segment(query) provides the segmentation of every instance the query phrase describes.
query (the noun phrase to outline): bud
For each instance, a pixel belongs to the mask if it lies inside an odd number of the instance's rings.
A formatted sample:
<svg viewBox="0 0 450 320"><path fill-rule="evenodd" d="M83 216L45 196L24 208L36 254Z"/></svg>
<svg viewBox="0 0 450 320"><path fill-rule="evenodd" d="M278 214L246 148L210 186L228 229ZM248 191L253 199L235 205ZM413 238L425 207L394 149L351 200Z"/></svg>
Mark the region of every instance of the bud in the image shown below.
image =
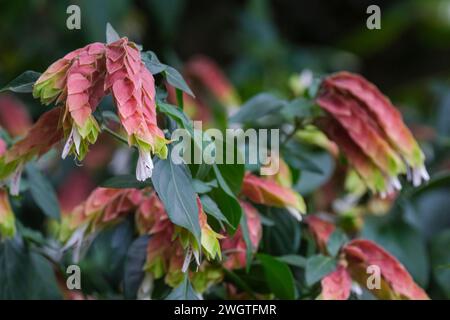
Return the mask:
<svg viewBox="0 0 450 320"><path fill-rule="evenodd" d="M7 192L3 187L0 191L0 236L11 238L14 237L16 231L15 222L15 217L13 213L9 201Z"/></svg>
<svg viewBox="0 0 450 320"><path fill-rule="evenodd" d="M242 194L255 203L270 206L282 208L286 208L297 220L301 221L301 214L306 213L306 206L302 197L292 189L281 186L275 182L270 180L258 177L250 173L246 173L242 187Z"/></svg>

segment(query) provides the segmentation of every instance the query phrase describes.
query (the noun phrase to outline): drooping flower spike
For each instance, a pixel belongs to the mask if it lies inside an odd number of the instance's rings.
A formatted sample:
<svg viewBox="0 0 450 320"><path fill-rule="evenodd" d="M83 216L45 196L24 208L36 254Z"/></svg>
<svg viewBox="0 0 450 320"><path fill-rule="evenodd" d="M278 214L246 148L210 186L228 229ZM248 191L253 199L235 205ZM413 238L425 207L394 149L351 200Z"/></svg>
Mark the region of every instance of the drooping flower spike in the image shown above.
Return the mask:
<svg viewBox="0 0 450 320"><path fill-rule="evenodd" d="M117 107L120 120L127 133L129 145L137 146L139 153L139 158L136 170L136 176L139 181L143 181L150 177L152 173L153 165L151 157L154 154L161 158L167 158L167 147L166 145L169 141L164 138L164 133L157 125L155 95L154 78L142 62L139 50L136 44L127 40L127 38L123 38L113 43L107 45L106 54L106 68L107 72L104 89L111 92Z"/></svg>
<svg viewBox="0 0 450 320"><path fill-rule="evenodd" d="M134 189L112 189L99 187L94 190L85 201L77 206L69 213L63 215L59 231L59 239L64 242L69 241L68 239L72 237L77 229L81 227L87 232L91 232L137 209L142 200L142 195L140 190Z"/></svg>
<svg viewBox="0 0 450 320"><path fill-rule="evenodd" d="M401 299L424 300L428 300L429 298L423 289L418 286L404 266L393 256L372 241L360 239L357 239L350 242L342 248L344 258L347 263L347 268L353 279L362 285L367 285L367 279L370 275L367 271L368 266L375 266L379 268L381 275L381 284L380 288L368 288L374 295L381 299Z"/></svg>
<svg viewBox="0 0 450 320"><path fill-rule="evenodd" d="M306 213L306 205L301 195L289 188L282 186L271 180L262 178L248 172L245 174L242 187L242 194L256 204L271 206L282 208L286 208L297 220L301 221L301 214Z"/></svg>
<svg viewBox="0 0 450 320"><path fill-rule="evenodd" d="M165 273L165 279L166 283L174 287L178 285L183 279L183 273L187 271L193 255L198 255L193 251L200 249L186 243L189 239L185 232L171 222L166 212L162 203L155 192L151 192L150 196L146 196L140 205L136 215L136 224L140 233L152 235L147 247L147 259L144 269L148 272L156 279L161 278ZM223 236L213 231L211 227L207 224L206 215L203 211L200 201L198 197L199 216L201 231L201 248L209 260L215 259L216 257L221 258L221 253L219 241ZM204 264L198 261L200 274L208 277L214 274L213 270L206 268ZM215 279L218 277L211 277Z"/></svg>
<svg viewBox="0 0 450 320"><path fill-rule="evenodd" d="M12 176L11 181L10 193L14 195L18 195L21 173L24 165L34 157L41 156L50 150L52 147L63 139L63 131L59 124L63 111L61 107L57 107L43 114L31 128L26 136L17 142L0 157L0 180L4 180Z"/></svg>
<svg viewBox="0 0 450 320"><path fill-rule="evenodd" d="M98 104L105 94L103 87L105 75L105 45L101 43L93 43L83 48L73 51L51 65L41 76L34 85L33 96L40 99L43 104L49 104L56 100L56 104L61 104L65 106L64 112L64 116L61 121L67 140L61 157L64 158L69 154L75 154L78 159L82 160L86 154L88 145L95 143L100 129L95 119L92 114L95 110Z"/></svg>
<svg viewBox="0 0 450 320"><path fill-rule="evenodd" d="M424 290L418 286L404 266L393 256L375 243L371 241L363 239L355 239L343 245L339 250L338 265L337 269L326 276L321 281L322 289L321 298L326 299L334 299L345 300L349 298L352 284L352 280L368 289L372 294L381 299L429 299ZM321 251L326 254L326 245L335 228L333 224L316 216L308 216L308 226L311 232L314 236ZM369 266L379 268L380 278L380 287L368 288L368 277L373 274L366 271Z"/></svg>
<svg viewBox="0 0 450 320"><path fill-rule="evenodd" d="M316 101L335 121L331 124L332 128L327 130L326 125L321 126L327 133L330 139L335 141L346 153L353 153L348 155L349 161L354 165L357 172L365 179L370 175L368 186L374 191L385 195L401 188L398 176L405 173L412 181L414 186L418 186L422 180L430 179L424 165L424 156L417 143L403 121L399 112L377 88L362 77L344 72L323 79ZM382 174L384 182L380 183L380 173ZM352 159L353 155L358 159ZM379 170L373 170L374 166Z"/></svg>

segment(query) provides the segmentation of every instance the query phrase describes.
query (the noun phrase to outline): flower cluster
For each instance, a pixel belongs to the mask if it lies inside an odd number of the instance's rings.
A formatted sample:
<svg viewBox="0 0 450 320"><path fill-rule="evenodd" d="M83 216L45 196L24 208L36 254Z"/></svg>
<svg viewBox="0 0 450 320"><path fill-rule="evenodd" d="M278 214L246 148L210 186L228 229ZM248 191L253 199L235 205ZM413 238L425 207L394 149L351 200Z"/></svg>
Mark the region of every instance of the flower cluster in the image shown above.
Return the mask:
<svg viewBox="0 0 450 320"><path fill-rule="evenodd" d="M168 141L164 138L164 134L157 125L156 112L155 88L153 75L149 72L141 60L140 52L136 44L127 40L127 38L123 38L108 45L106 51L106 67L107 73L105 81L105 90L111 91L118 110L119 117L123 126L127 132L129 144L137 147L139 151L139 158L136 170L136 176L138 180L143 181L151 177L153 166L151 154L155 154L162 158L166 158L167 154L167 145Z"/></svg>
<svg viewBox="0 0 450 320"><path fill-rule="evenodd" d="M329 300L345 300L349 298L353 281L368 289L372 294L381 299L410 299L419 300L428 299L427 294L415 282L404 266L393 256L372 241L361 239L354 239L343 245L340 249L337 268L321 280L322 289L321 298ZM307 220L308 226L318 245L323 254L327 254L326 245L331 235L334 231L335 227L332 223L319 218L315 216L309 216ZM371 288L367 286L368 277L372 274L367 272L367 268L371 266L377 266L380 271L380 288Z"/></svg>
<svg viewBox="0 0 450 320"><path fill-rule="evenodd" d="M424 165L425 157L411 133L404 123L400 113L382 93L372 84L360 76L345 72L341 72L324 79L316 100L318 105L328 113L329 117L320 120L319 124L331 140L335 141L346 155L350 163L361 176L372 191L379 193L384 196L402 188L398 176L405 173L414 186L418 186L422 180L428 180L429 176Z"/></svg>

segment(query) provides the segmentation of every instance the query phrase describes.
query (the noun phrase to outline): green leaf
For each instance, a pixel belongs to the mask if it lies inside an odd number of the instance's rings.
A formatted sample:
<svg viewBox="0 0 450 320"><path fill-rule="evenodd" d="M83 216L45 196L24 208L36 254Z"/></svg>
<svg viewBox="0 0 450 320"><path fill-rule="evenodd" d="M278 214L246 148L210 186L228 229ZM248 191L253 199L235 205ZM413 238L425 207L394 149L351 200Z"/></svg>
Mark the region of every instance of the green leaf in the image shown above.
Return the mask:
<svg viewBox="0 0 450 320"><path fill-rule="evenodd" d="M147 248L150 238L147 234L135 239L128 249L125 264L124 276L123 285L124 295L126 299L136 299L137 293L144 277L143 267L145 263L147 255Z"/></svg>
<svg viewBox="0 0 450 320"><path fill-rule="evenodd" d="M61 297L52 266L44 257L34 252L30 252L24 245L21 238L15 238L0 243L0 300L19 299L60 299Z"/></svg>
<svg viewBox="0 0 450 320"><path fill-rule="evenodd" d="M166 300L200 300L198 296L194 290L188 278L187 274L186 272L183 282L170 293L165 299Z"/></svg>
<svg viewBox="0 0 450 320"><path fill-rule="evenodd" d="M210 197L206 195L205 195L200 196L200 197L204 211L208 214L216 218L217 220L222 221L228 224L230 224L228 220L223 214L220 210L216 203Z"/></svg>
<svg viewBox="0 0 450 320"><path fill-rule="evenodd" d="M195 96L180 73L174 68L169 66L168 65L164 72L167 80L169 84L176 88L181 90L186 93L195 98Z"/></svg>
<svg viewBox="0 0 450 320"><path fill-rule="evenodd" d="M37 79L40 77L41 73L33 71L26 71L20 75L5 86L4 87L0 89L0 92L8 91L12 91L18 93L31 93L33 90L33 86Z"/></svg>
<svg viewBox="0 0 450 320"><path fill-rule="evenodd" d="M327 243L327 250L330 255L334 257L337 255L341 247L347 242L348 242L348 238L345 233L341 230L340 229L336 229L330 236L330 237Z"/></svg>
<svg viewBox="0 0 450 320"><path fill-rule="evenodd" d="M189 131L189 132L193 137L194 133L192 123L192 122L184 112L179 108L173 105L165 103L158 101L157 103L157 107L158 111L163 113L170 117L171 118L181 127Z"/></svg>
<svg viewBox="0 0 450 320"><path fill-rule="evenodd" d="M247 219L245 214L243 213L241 216L240 225L245 244L246 244L246 271L249 272L253 255L253 245L250 236Z"/></svg>
<svg viewBox="0 0 450 320"><path fill-rule="evenodd" d="M245 168L244 164L218 164L214 165L215 171L216 169L220 172L221 180L223 177L222 184L219 180L219 185L223 186L225 182L228 187L229 187L229 191L236 195L240 193L245 172Z"/></svg>
<svg viewBox="0 0 450 320"><path fill-rule="evenodd" d="M187 167L183 164L175 165L169 157L167 160L156 159L152 179L154 187L166 210L171 221L177 225L187 229L194 235L198 243L200 243L200 227L198 217L198 208L196 200L197 195L194 191L192 184L192 177ZM171 151L171 147L169 147L169 155Z"/></svg>
<svg viewBox="0 0 450 320"><path fill-rule="evenodd" d="M145 51L147 52L142 52L141 55L142 60L147 68L153 75L158 74L166 70L168 66L160 62L155 53L151 51Z"/></svg>
<svg viewBox="0 0 450 320"><path fill-rule="evenodd" d="M103 229L99 232L90 246L89 246L86 254L79 264L82 273L81 277L82 283L82 288L87 292L91 291L104 292L105 294L114 292L123 282L124 276L124 267L128 250L133 241L134 233L134 227L128 218L128 220L124 220L119 223Z"/></svg>
<svg viewBox="0 0 450 320"><path fill-rule="evenodd" d="M235 195L225 179L222 174L217 165L213 165L213 170L215 174L218 184L220 188L215 189L211 191L211 196L215 201L218 205L223 214L224 214L230 223L235 230L239 224L241 220L242 214L242 209ZM223 166L220 167L223 169Z"/></svg>
<svg viewBox="0 0 450 320"><path fill-rule="evenodd" d="M249 100L241 107L237 113L232 116L229 120L234 123L254 123L258 119L281 109L286 102L278 98L271 94L267 93L262 93L253 97Z"/></svg>
<svg viewBox="0 0 450 320"><path fill-rule="evenodd" d="M450 230L446 230L435 236L431 239L430 246L430 255L431 259L432 269L433 276L437 284L444 294L446 299L450 299L450 270L449 266L450 260Z"/></svg>
<svg viewBox="0 0 450 320"><path fill-rule="evenodd" d="M217 182L218 181L214 180L207 182L202 181L197 179L193 179L193 186L196 192L202 194L210 192L213 188L217 188L218 186Z"/></svg>
<svg viewBox="0 0 450 320"><path fill-rule="evenodd" d="M115 176L109 179L108 179L101 184L101 187L119 189L128 188L132 188L141 189L149 186L151 182L142 182L137 180L135 176L136 175L121 175Z"/></svg>
<svg viewBox="0 0 450 320"><path fill-rule="evenodd" d="M335 270L336 266L336 262L334 258L326 256L320 255L315 255L308 258L306 262L305 275L306 285L310 286L314 284L320 280L328 274Z"/></svg>
<svg viewBox="0 0 450 320"><path fill-rule="evenodd" d="M113 43L114 42L121 39L119 35L109 22L108 21L106 28L106 40L107 44Z"/></svg>
<svg viewBox="0 0 450 320"><path fill-rule="evenodd" d="M263 266L266 280L271 290L275 295L277 297L281 299L295 299L296 293L294 278L290 269L285 263L272 256L264 254L258 254L257 257Z"/></svg>
<svg viewBox="0 0 450 320"><path fill-rule="evenodd" d="M45 178L33 164L29 163L26 167L26 171L28 179L29 187L32 196L39 208L43 211L45 215L54 219L60 219L60 212L59 203L54 189L50 182Z"/></svg>
<svg viewBox="0 0 450 320"><path fill-rule="evenodd" d="M284 116L287 121L292 121L296 118L301 118L312 117L314 114L315 103L308 99L302 98L298 98L292 101L283 106L280 112Z"/></svg>
<svg viewBox="0 0 450 320"><path fill-rule="evenodd" d="M292 266L298 267L301 268L305 268L307 259L304 257L299 255L295 255L293 254L291 255L286 255L278 257L276 258L279 260Z"/></svg>
<svg viewBox="0 0 450 320"><path fill-rule="evenodd" d="M287 210L281 208L265 207L260 209L261 213L264 213L266 217L273 221L273 226L264 227L263 234L263 242L265 251L273 255L288 255L297 253L300 248L301 240L301 230L299 222L287 212Z"/></svg>

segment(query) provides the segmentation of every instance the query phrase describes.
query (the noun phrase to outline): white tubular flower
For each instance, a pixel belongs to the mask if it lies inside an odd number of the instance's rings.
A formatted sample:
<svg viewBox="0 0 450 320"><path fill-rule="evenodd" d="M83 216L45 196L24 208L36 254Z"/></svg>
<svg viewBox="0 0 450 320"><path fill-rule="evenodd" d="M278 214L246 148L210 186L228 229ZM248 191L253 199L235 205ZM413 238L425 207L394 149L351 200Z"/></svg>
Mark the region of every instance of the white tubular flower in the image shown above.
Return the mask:
<svg viewBox="0 0 450 320"><path fill-rule="evenodd" d="M151 177L152 176L153 164L150 152L146 152L139 149L139 157L136 169L136 179L139 181L144 181Z"/></svg>
<svg viewBox="0 0 450 320"><path fill-rule="evenodd" d="M21 178L23 169L23 164L20 164L15 171L10 181L10 193L11 195L15 196L19 195Z"/></svg>
<svg viewBox="0 0 450 320"><path fill-rule="evenodd" d="M296 220L301 221L302 221L302 216L299 210L293 207L289 206L286 207L286 208L288 211Z"/></svg>
<svg viewBox="0 0 450 320"><path fill-rule="evenodd" d="M412 181L413 186L416 187L421 185L422 181L428 181L430 178L425 166L423 166L416 168L412 168L410 173L408 176L409 180Z"/></svg>
<svg viewBox="0 0 450 320"><path fill-rule="evenodd" d="M73 145L75 144L75 150L78 156L79 154L80 156L80 151L81 137L78 131L75 126L74 124L73 126L71 132L67 140L63 149L62 156L61 154L62 159L65 159L70 152Z"/></svg>

